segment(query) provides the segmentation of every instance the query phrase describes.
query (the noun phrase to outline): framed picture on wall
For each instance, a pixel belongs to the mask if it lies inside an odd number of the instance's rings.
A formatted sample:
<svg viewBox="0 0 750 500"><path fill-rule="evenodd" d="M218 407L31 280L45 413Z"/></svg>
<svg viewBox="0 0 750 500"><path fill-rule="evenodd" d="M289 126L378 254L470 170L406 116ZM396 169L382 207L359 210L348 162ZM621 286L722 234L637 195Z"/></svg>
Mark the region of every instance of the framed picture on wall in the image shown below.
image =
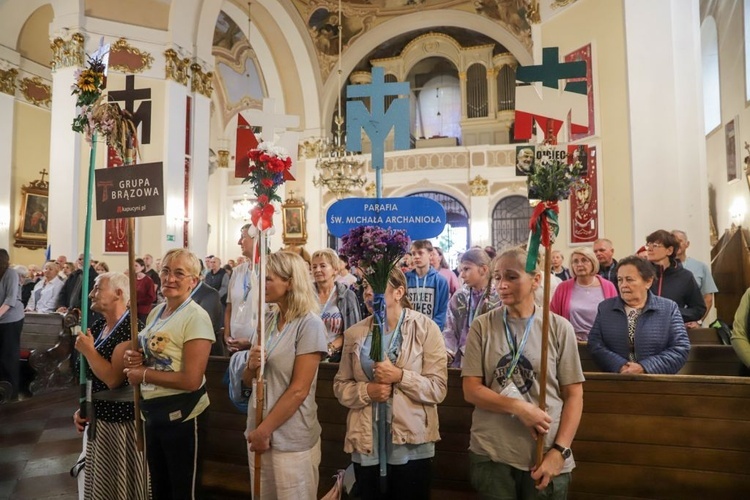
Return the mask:
<svg viewBox="0 0 750 500"><path fill-rule="evenodd" d="M47 230L49 209L48 182L43 179L47 174L46 170L42 170L42 179L33 181L21 188L21 207L18 228L15 233L14 246L34 249L47 248Z"/></svg>
<svg viewBox="0 0 750 500"><path fill-rule="evenodd" d="M725 125L726 156L727 172L727 181L730 182L739 179L738 164L737 152L739 148L737 144L739 135L738 132L738 125L739 117L736 117Z"/></svg>
<svg viewBox="0 0 750 500"><path fill-rule="evenodd" d="M305 218L304 203L300 200L290 197L282 205L282 215L283 241L285 245L304 245L307 240L306 222Z"/></svg>

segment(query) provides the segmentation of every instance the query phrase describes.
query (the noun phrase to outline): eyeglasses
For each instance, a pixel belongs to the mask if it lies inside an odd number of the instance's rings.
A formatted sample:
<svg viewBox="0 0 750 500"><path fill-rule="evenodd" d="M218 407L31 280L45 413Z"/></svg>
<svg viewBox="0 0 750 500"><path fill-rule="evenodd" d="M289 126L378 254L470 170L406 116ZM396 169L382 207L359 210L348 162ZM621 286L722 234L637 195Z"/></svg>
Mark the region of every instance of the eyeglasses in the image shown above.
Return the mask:
<svg viewBox="0 0 750 500"><path fill-rule="evenodd" d="M664 248L664 245L660 243L656 242L652 243L648 243L645 245L647 249Z"/></svg>
<svg viewBox="0 0 750 500"><path fill-rule="evenodd" d="M167 268L163 267L159 274L162 280L168 280L169 276L173 277L177 281L182 281L190 276L183 271L178 269L179 270L172 271Z"/></svg>

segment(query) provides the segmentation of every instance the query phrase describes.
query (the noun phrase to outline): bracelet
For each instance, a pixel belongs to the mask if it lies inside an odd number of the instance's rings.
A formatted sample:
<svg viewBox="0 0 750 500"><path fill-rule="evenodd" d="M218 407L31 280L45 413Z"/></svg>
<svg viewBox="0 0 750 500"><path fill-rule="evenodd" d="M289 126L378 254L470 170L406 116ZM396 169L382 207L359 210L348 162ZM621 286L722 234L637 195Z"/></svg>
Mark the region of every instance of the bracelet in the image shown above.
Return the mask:
<svg viewBox="0 0 750 500"><path fill-rule="evenodd" d="M145 368L143 372L142 383L142 384L146 384L146 375L148 368Z"/></svg>

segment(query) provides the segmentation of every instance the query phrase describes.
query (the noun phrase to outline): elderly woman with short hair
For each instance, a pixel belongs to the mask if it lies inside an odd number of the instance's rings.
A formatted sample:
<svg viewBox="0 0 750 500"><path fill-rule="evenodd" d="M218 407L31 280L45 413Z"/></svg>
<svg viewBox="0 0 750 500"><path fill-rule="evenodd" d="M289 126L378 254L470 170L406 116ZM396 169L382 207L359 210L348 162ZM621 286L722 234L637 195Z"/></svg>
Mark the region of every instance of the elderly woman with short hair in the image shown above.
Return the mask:
<svg viewBox="0 0 750 500"><path fill-rule="evenodd" d="M337 362L341 359L341 350L344 342L343 335L344 331L360 320L360 313L356 294L343 283L335 282L338 275L339 257L332 249L325 249L314 252L312 256L312 274L320 308L320 315L327 330L328 361Z"/></svg>
<svg viewBox="0 0 750 500"><path fill-rule="evenodd" d="M617 276L620 295L599 303L597 315L589 336L588 347L594 360L601 369L608 372L638 374L642 373L657 374L676 374L688 359L690 343L679 308L674 301L655 295L652 287L655 277L653 266L638 256L630 256L618 261Z"/></svg>
<svg viewBox="0 0 750 500"><path fill-rule="evenodd" d="M562 316L572 324L579 342L586 342L596 317L599 303L604 300L616 296L618 292L612 283L598 275L599 263L593 251L587 247L581 247L573 250L570 257L570 270L573 278L562 282L556 288L550 303L550 310L554 313Z"/></svg>
<svg viewBox="0 0 750 500"><path fill-rule="evenodd" d="M326 352L326 329L318 313L319 306L304 260L298 255L281 250L267 257L265 288L266 303L274 305L265 315L265 366L264 370L265 392L264 417L261 423L256 422L255 408L249 404L246 432L251 478L253 482L255 453L263 454L260 479L262 498L307 499L317 498L318 472L321 456L321 427L318 421L315 395L318 369L321 358ZM255 385L256 372L260 365L260 346L256 345L251 349L242 380L248 386Z"/></svg>
<svg viewBox="0 0 750 500"><path fill-rule="evenodd" d="M86 460L84 498L133 499L149 499L148 480L143 461L143 455L137 452L134 446L136 435L134 405L132 401L112 401L95 398L93 403L96 422L96 438L92 440L84 438ZM103 316L85 333L76 338L75 347L88 361L87 377L92 381L92 390L94 394L128 385L123 369L123 355L129 344L131 336L131 316L127 306L130 296L128 277L120 273L104 273L97 276L94 287L90 294L93 309ZM74 415L74 423L79 432L84 431L90 419L82 419L78 410ZM138 328L143 326L139 321Z"/></svg>
<svg viewBox="0 0 750 500"><path fill-rule="evenodd" d="M210 403L205 386L205 372L212 344L216 340L213 327L207 312L190 297L199 280L200 266L198 258L186 248L171 249L165 254L160 274L161 289L166 302L151 311L139 336L140 351L127 350L124 356L125 372L131 384L141 383L141 410L145 420L146 453L151 477L153 498L194 498L200 488L202 471L201 460L205 439L207 421L206 410Z"/></svg>

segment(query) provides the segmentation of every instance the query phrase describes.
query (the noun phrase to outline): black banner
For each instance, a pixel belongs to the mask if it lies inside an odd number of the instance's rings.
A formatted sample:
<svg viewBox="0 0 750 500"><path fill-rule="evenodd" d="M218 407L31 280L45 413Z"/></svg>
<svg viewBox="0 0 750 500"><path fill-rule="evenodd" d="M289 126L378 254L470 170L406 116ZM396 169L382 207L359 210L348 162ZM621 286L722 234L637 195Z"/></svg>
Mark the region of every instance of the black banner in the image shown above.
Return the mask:
<svg viewBox="0 0 750 500"><path fill-rule="evenodd" d="M163 166L162 162L150 163L95 170L96 215L97 220L152 216L164 216Z"/></svg>

